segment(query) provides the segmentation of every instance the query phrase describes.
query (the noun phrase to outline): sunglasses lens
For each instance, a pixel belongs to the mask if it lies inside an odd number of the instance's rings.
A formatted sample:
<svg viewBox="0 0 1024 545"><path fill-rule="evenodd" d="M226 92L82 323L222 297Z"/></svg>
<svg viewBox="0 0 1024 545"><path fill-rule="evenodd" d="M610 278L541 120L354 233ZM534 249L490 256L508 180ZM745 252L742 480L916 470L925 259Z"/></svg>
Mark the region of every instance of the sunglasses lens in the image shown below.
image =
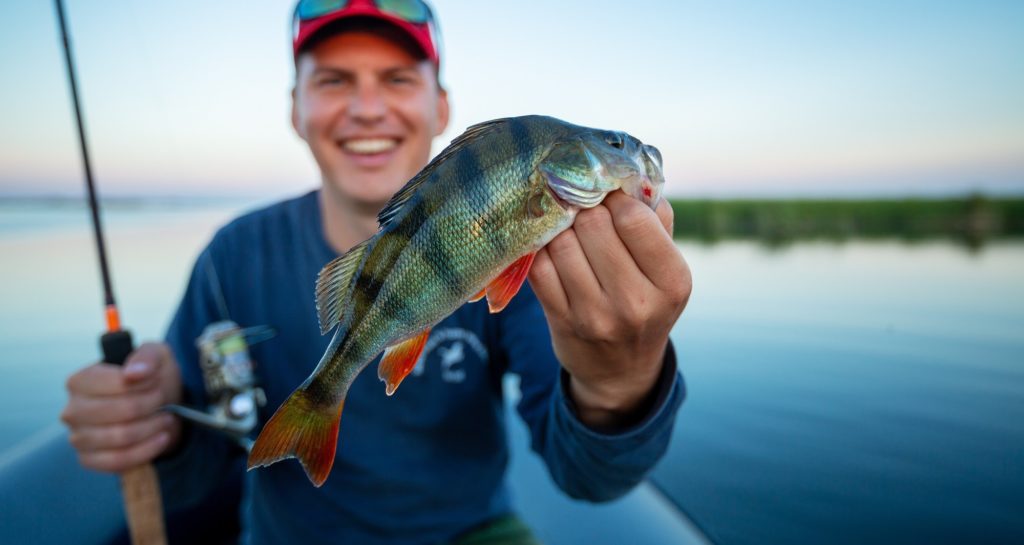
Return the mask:
<svg viewBox="0 0 1024 545"><path fill-rule="evenodd" d="M423 23L432 19L429 8L421 0L376 0L377 7L382 11L389 13L409 22L416 23Z"/></svg>
<svg viewBox="0 0 1024 545"><path fill-rule="evenodd" d="M335 10L340 9L347 4L347 0L303 0L298 4L297 11L297 15L300 20L307 20L322 16Z"/></svg>

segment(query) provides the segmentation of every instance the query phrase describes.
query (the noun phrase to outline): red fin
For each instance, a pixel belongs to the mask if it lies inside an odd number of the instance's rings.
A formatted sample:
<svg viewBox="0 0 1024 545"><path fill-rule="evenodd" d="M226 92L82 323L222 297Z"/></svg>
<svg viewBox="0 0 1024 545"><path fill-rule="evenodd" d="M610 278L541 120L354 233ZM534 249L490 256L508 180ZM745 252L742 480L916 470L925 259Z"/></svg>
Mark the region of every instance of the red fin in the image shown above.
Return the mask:
<svg viewBox="0 0 1024 545"><path fill-rule="evenodd" d="M400 343L387 348L378 367L378 377L387 384L386 392L389 396L393 394L404 378L412 371L424 348L430 332L429 327L418 335Z"/></svg>
<svg viewBox="0 0 1024 545"><path fill-rule="evenodd" d="M494 279L487 287L487 299L490 313L497 313L504 309L505 307L518 292L530 269L536 253L530 253L519 258Z"/></svg>
<svg viewBox="0 0 1024 545"><path fill-rule="evenodd" d="M344 404L343 399L336 407L315 405L305 390L300 386L278 409L264 427L253 445L248 458L248 469L269 465L281 460L293 457L298 459L311 482L318 487L323 484L330 472L334 461L341 413Z"/></svg>
<svg viewBox="0 0 1024 545"><path fill-rule="evenodd" d="M486 296L487 292L487 288L485 288L468 300L470 302L476 302L482 299Z"/></svg>

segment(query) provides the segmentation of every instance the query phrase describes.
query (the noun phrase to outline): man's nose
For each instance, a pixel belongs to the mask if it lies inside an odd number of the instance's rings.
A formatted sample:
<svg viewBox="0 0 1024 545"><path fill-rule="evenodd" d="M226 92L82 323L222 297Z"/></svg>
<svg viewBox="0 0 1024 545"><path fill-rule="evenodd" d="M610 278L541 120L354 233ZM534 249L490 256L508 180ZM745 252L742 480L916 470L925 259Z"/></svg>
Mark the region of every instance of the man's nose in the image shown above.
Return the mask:
<svg viewBox="0 0 1024 545"><path fill-rule="evenodd" d="M386 105L382 94L377 86L371 85L362 85L357 90L353 97L349 107L350 115L358 120L369 122L380 120L386 114Z"/></svg>

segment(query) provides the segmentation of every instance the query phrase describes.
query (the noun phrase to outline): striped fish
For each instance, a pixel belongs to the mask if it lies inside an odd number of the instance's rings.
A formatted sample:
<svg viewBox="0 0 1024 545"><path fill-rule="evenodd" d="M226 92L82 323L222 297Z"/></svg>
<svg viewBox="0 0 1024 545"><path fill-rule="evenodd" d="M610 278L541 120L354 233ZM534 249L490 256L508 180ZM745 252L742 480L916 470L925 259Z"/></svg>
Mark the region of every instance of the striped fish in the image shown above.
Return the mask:
<svg viewBox="0 0 1024 545"><path fill-rule="evenodd" d="M383 351L378 373L390 396L414 366L434 325L465 303L486 297L490 312L500 312L519 290L539 249L572 225L578 210L598 205L608 192L620 189L655 208L664 182L659 151L624 133L576 126L551 117L530 116L495 120L472 126L455 140L398 192L379 214L379 232L324 267L317 280L316 295L321 333L337 328L329 346L313 373L281 406L262 430L249 455L249 469L296 456L316 487L326 480L334 461L339 423L347 389L361 371Z"/></svg>

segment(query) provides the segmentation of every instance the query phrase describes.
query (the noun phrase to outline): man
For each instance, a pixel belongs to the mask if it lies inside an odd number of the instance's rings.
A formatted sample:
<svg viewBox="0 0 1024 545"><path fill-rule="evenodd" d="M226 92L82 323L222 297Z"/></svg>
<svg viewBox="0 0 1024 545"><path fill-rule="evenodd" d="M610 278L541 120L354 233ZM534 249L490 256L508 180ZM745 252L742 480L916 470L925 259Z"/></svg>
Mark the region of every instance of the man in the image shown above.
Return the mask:
<svg viewBox="0 0 1024 545"><path fill-rule="evenodd" d="M684 389L667 336L690 296L689 270L671 240L671 210L663 202L656 213L618 191L602 205L579 214L574 228L559 236L537 255L526 287L501 314L487 315L486 305L466 305L435 327L420 368L391 399L372 372L362 373L347 394L333 473L321 489L310 485L298 464L291 460L247 473L242 540L247 543L437 543L499 535L511 543L531 543L529 533L512 515L504 474L507 456L500 377L507 371L521 376L522 398L517 409L531 429L532 446L544 459L556 483L571 496L598 501L617 497L634 486L663 454ZM85 368L68 379L69 401L62 415L83 466L113 472L156 459L168 505L184 505L201 497L243 454L210 431L186 425L157 409L166 403L202 403L203 389L194 341L206 325L221 318L216 303L222 296L232 318L244 327L267 324L279 331L276 338L251 348L268 402L259 415L262 424L313 368L330 340L320 336L312 293L317 272L327 262L377 231L376 214L399 188L429 161L431 142L448 124L449 101L437 78L440 61L431 11L418 0L403 2L300 2L296 10L294 49L296 66L291 124L310 149L322 173L322 189L241 217L220 230L200 257L165 342L141 345L123 369L100 363Z"/></svg>

